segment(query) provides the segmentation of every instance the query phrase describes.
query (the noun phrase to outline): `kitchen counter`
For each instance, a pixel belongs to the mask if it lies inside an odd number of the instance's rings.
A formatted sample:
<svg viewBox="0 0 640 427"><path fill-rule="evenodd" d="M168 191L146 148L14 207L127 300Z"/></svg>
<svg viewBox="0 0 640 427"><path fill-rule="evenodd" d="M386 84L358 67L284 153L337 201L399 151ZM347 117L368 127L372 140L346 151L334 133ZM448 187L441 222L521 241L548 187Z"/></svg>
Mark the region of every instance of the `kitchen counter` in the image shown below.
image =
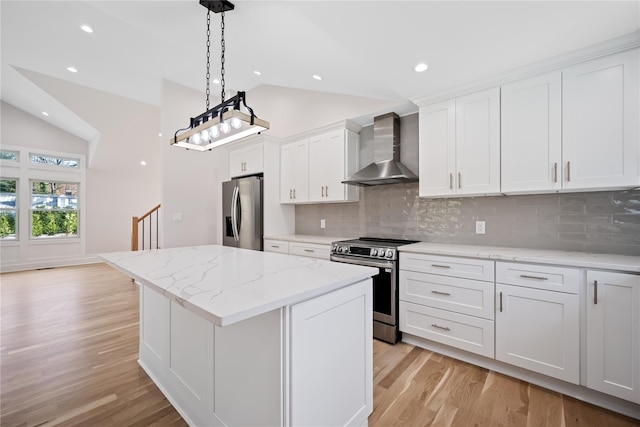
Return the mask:
<svg viewBox="0 0 640 427"><path fill-rule="evenodd" d="M147 251L112 253L101 256L107 263L135 279L140 285L140 332L139 363L189 425L195 426L300 425L365 425L373 409L372 276L377 274L377 269L279 253L262 252L221 246L200 246Z"/></svg>
<svg viewBox="0 0 640 427"><path fill-rule="evenodd" d="M578 267L636 273L640 273L640 257L608 254L602 254L548 250L542 250L521 248L450 244L421 242L400 247L399 251L404 252L488 259L492 260L509 261Z"/></svg>
<svg viewBox="0 0 640 427"><path fill-rule="evenodd" d="M225 326L272 310L303 301L370 277L377 274L377 270L369 267L355 266L305 257L287 256L279 254L211 245L206 246L105 254L101 257L108 263L141 283L156 290L218 326Z"/></svg>
<svg viewBox="0 0 640 427"><path fill-rule="evenodd" d="M298 235L294 234L292 235L270 236L264 236L264 239L278 240L285 241L302 243L323 244L330 244L335 241L346 240L354 238L352 237L344 237L326 236L304 235Z"/></svg>

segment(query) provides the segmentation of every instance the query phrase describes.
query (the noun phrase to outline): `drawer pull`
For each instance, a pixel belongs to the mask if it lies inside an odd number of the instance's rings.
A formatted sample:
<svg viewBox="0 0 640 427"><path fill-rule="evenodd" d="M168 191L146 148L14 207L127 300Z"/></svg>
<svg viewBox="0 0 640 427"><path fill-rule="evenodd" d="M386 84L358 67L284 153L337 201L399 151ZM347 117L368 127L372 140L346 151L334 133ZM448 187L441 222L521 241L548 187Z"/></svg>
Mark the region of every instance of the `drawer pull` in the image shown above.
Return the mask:
<svg viewBox="0 0 640 427"><path fill-rule="evenodd" d="M280 248L280 246L278 245L269 245L273 248Z"/></svg>
<svg viewBox="0 0 640 427"><path fill-rule="evenodd" d="M596 279L594 282L594 305L597 305L598 301L598 283Z"/></svg>
<svg viewBox="0 0 640 427"><path fill-rule="evenodd" d="M501 291L499 294L499 307L500 305L499 311L502 312L503 310L503 294Z"/></svg>
<svg viewBox="0 0 640 427"><path fill-rule="evenodd" d="M448 269L452 267L447 265L431 264L432 267L439 268L444 268Z"/></svg>
<svg viewBox="0 0 640 427"><path fill-rule="evenodd" d="M310 249L304 249L305 252L309 252L311 253L315 252L314 250Z"/></svg>
<svg viewBox="0 0 640 427"><path fill-rule="evenodd" d="M443 330L450 331L450 329L451 328L447 327L440 326L436 324L435 324L430 325L435 328Z"/></svg>
<svg viewBox="0 0 640 427"><path fill-rule="evenodd" d="M433 290L431 292L434 294L448 296L452 295L451 294L446 292L442 292Z"/></svg>
<svg viewBox="0 0 640 427"><path fill-rule="evenodd" d="M527 275L520 275L521 278L533 279L542 280L548 280L548 278L547 277L543 277Z"/></svg>

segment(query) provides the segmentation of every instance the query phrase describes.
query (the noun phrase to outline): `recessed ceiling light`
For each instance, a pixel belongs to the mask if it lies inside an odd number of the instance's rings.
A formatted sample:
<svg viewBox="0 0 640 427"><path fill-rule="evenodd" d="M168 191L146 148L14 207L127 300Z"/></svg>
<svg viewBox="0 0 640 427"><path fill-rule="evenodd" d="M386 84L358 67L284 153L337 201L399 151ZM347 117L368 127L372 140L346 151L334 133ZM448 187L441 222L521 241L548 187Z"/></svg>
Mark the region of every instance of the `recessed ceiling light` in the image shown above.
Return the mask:
<svg viewBox="0 0 640 427"><path fill-rule="evenodd" d="M50 115L46 112L44 111L41 113L45 116L49 116Z"/></svg>
<svg viewBox="0 0 640 427"><path fill-rule="evenodd" d="M259 76L263 74L259 71L255 70L254 73L254 74Z"/></svg>
<svg viewBox="0 0 640 427"><path fill-rule="evenodd" d="M162 133L158 133L160 134L157 136L162 137Z"/></svg>
<svg viewBox="0 0 640 427"><path fill-rule="evenodd" d="M316 80L322 80L322 77L318 75L313 75L313 78Z"/></svg>
<svg viewBox="0 0 640 427"><path fill-rule="evenodd" d="M77 73L78 71L75 67L71 66L69 67L67 67L67 69L68 71L73 73Z"/></svg>
<svg viewBox="0 0 640 427"><path fill-rule="evenodd" d="M215 84L219 84L218 85L222 82L220 80L216 78L217 79L213 79L213 83Z"/></svg>
<svg viewBox="0 0 640 427"><path fill-rule="evenodd" d="M81 29L87 33L93 33L93 29L89 26L87 25L83 25L82 24Z"/></svg>
<svg viewBox="0 0 640 427"><path fill-rule="evenodd" d="M428 65L425 63L419 63L414 67L414 71L417 72L422 72L427 70L428 69Z"/></svg>
<svg viewBox="0 0 640 427"><path fill-rule="evenodd" d="M145 166L147 165L146 161L142 160L141 162L140 160L140 164L141 166Z"/></svg>

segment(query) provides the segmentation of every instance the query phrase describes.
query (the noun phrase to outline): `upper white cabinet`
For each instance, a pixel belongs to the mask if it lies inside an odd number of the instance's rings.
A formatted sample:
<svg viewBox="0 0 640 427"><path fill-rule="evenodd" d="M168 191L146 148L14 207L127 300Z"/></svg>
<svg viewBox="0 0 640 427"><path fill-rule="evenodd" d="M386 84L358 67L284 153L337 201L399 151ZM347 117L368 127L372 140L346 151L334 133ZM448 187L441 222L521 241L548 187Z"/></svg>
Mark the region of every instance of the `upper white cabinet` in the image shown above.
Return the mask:
<svg viewBox="0 0 640 427"><path fill-rule="evenodd" d="M562 189L562 78L560 70L541 75L502 86L501 95L501 181L502 192L552 191Z"/></svg>
<svg viewBox="0 0 640 427"><path fill-rule="evenodd" d="M358 201L359 193L357 186L342 184L343 180L358 169L358 163L359 135L351 130L342 128L322 133L296 142L283 145L281 151L281 187L280 202L289 204Z"/></svg>
<svg viewBox="0 0 640 427"><path fill-rule="evenodd" d="M587 387L640 404L640 276L636 275L598 271L587 271L587 306L586 311L587 327L586 338Z"/></svg>
<svg viewBox="0 0 640 427"><path fill-rule="evenodd" d="M231 151L229 155L230 161L230 178L261 173L264 171L263 160L264 156L262 143L258 143Z"/></svg>
<svg viewBox="0 0 640 427"><path fill-rule="evenodd" d="M639 49L635 49L607 56L572 66L563 70L563 135L564 189L580 189L636 186L640 184L640 146L639 123L640 119L639 98Z"/></svg>
<svg viewBox="0 0 640 427"><path fill-rule="evenodd" d="M419 136L420 144L419 160L420 178L419 190L422 197L463 195L499 194L500 190L500 88L492 88L433 105L424 106L420 108Z"/></svg>
<svg viewBox="0 0 640 427"><path fill-rule="evenodd" d="M299 203L308 201L308 165L309 161L308 150L308 140L298 141L281 146L280 203Z"/></svg>

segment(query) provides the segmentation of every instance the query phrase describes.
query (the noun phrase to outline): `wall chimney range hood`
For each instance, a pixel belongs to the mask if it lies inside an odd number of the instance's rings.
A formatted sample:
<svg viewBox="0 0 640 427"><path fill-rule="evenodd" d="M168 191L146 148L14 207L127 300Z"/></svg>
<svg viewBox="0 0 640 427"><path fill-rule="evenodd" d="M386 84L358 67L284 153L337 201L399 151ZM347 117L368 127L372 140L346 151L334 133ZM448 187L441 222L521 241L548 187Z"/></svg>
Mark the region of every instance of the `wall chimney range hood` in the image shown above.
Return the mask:
<svg viewBox="0 0 640 427"><path fill-rule="evenodd" d="M400 162L400 129L399 116L394 112L375 117L373 127L374 143L377 147L384 148L391 158L375 161L347 178L341 183L360 186L369 186L413 182L417 182L418 178L413 172Z"/></svg>

